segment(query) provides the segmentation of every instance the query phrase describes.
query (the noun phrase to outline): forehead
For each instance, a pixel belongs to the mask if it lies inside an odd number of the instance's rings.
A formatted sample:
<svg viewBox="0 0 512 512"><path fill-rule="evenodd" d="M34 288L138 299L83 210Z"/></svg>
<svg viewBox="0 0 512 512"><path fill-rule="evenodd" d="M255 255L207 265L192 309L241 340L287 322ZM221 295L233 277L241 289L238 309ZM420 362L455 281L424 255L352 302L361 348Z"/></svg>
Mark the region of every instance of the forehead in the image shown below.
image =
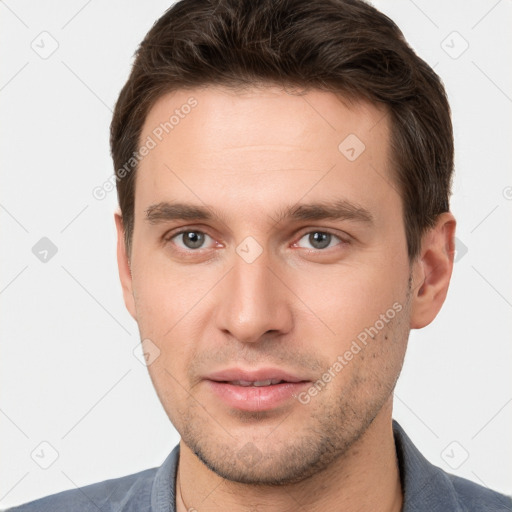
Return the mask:
<svg viewBox="0 0 512 512"><path fill-rule="evenodd" d="M388 137L387 108L362 99L354 100L339 94L313 89L308 92L291 92L275 86L265 86L234 90L216 86L190 90L178 90L161 96L149 111L142 130L142 136L154 133L157 138L172 134L178 137L184 126L201 138L204 150L221 149L235 145L246 146L252 143L292 144L307 131L315 130L322 139L329 133L328 142L335 142L349 129L368 141ZM209 140L215 144L215 149L209 146ZM310 140L317 145L318 140Z"/></svg>
<svg viewBox="0 0 512 512"><path fill-rule="evenodd" d="M172 200L178 195L191 200L211 201L213 191L217 201L228 201L235 193L240 200L250 200L253 206L278 203L283 194L298 199L307 194L313 199L330 199L340 195L347 195L357 202L371 205L383 199L383 194L393 193L389 170L389 117L385 109L363 100L353 101L333 93L315 90L300 94L291 94L280 88L269 86L236 91L218 87L174 91L159 98L147 115L140 139L142 145L151 140L152 148L140 163L137 175L136 209L148 203Z"/></svg>

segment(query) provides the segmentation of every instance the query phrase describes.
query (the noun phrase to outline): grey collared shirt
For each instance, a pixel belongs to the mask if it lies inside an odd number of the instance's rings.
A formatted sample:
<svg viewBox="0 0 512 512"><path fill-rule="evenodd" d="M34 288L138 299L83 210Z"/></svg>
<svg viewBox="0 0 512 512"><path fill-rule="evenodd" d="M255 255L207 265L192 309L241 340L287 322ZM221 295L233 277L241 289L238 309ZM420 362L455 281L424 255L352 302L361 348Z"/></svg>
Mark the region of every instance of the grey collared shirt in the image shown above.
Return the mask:
<svg viewBox="0 0 512 512"><path fill-rule="evenodd" d="M94 484L48 496L8 510L10 512L176 512L175 488L176 474L179 457L179 444L172 451L160 467L146 470L135 474ZM512 512L512 498L503 495L464 479L449 474L428 462L417 449L398 423L394 421L393 428L404 497L402 512Z"/></svg>

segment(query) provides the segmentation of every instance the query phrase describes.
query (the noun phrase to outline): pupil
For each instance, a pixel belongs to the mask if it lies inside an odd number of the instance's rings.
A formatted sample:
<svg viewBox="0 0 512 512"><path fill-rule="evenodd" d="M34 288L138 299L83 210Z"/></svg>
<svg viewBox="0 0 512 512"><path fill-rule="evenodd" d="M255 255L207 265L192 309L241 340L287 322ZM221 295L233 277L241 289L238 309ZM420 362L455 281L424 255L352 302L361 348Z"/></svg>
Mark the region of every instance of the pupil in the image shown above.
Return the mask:
<svg viewBox="0 0 512 512"><path fill-rule="evenodd" d="M190 231L183 234L183 240L185 245L189 248L198 248L203 244L204 240L204 234L198 232Z"/></svg>
<svg viewBox="0 0 512 512"><path fill-rule="evenodd" d="M309 241L312 246L318 249L322 249L329 246L331 239L331 234L327 233L318 232L314 232L309 235Z"/></svg>

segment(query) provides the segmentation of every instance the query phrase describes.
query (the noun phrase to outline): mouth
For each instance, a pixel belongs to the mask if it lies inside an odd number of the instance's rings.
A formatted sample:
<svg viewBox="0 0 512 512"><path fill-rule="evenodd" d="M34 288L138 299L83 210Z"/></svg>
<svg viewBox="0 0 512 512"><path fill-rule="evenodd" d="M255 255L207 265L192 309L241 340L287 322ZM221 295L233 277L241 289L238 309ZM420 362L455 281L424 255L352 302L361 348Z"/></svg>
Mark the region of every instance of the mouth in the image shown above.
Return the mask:
<svg viewBox="0 0 512 512"><path fill-rule="evenodd" d="M264 387L278 384L283 383L288 381L280 379L266 379L268 380L252 381L243 380L225 381L220 381L225 383L230 384L237 386L247 387L251 386L258 387Z"/></svg>
<svg viewBox="0 0 512 512"><path fill-rule="evenodd" d="M205 380L210 391L226 406L243 411L267 411L285 405L295 399L300 391L311 384L311 381L277 369L262 369L255 371L245 371L238 369L229 369L209 375Z"/></svg>

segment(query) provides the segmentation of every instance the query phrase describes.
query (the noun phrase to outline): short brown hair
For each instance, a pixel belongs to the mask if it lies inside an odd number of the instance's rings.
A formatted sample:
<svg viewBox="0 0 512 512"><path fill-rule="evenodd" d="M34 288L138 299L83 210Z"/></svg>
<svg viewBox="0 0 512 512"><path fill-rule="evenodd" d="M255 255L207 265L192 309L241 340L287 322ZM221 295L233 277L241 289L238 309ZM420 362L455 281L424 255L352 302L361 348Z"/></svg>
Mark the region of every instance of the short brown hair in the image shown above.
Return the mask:
<svg viewBox="0 0 512 512"><path fill-rule="evenodd" d="M419 254L422 234L434 224L438 215L449 210L449 200L453 168L453 137L449 104L440 78L408 45L396 24L386 16L361 0L181 0L164 13L147 34L137 51L133 68L116 104L111 127L111 151L117 178L117 192L124 225L126 246L129 255L133 231L136 164L131 172L126 172L126 164L138 149L142 127L151 108L162 95L172 91L216 84L232 88L248 87L257 83L331 91L385 105L390 115L392 167L395 183L403 201L405 230L410 261Z"/></svg>

